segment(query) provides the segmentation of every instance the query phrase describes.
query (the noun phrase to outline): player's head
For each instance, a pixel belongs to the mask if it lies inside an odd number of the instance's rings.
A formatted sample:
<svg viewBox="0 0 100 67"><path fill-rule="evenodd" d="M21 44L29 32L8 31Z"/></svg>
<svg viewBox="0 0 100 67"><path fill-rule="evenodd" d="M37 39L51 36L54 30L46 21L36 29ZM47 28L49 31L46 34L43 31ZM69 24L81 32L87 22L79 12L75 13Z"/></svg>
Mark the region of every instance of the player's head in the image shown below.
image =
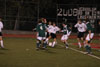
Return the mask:
<svg viewBox="0 0 100 67"><path fill-rule="evenodd" d="M51 25L52 25L51 21L50 20L48 24Z"/></svg>
<svg viewBox="0 0 100 67"><path fill-rule="evenodd" d="M42 19L40 19L39 18L38 23L42 23Z"/></svg>
<svg viewBox="0 0 100 67"><path fill-rule="evenodd" d="M100 21L98 23L100 26Z"/></svg>
<svg viewBox="0 0 100 67"><path fill-rule="evenodd" d="M80 19L78 19L78 23L81 24L82 22L82 20Z"/></svg>
<svg viewBox="0 0 100 67"><path fill-rule="evenodd" d="M47 23L47 20L45 18L41 18L43 23Z"/></svg>
<svg viewBox="0 0 100 67"><path fill-rule="evenodd" d="M62 26L66 26L65 22L64 24L63 22Z"/></svg>
<svg viewBox="0 0 100 67"><path fill-rule="evenodd" d="M54 24L53 22L53 26L56 26L55 22Z"/></svg>

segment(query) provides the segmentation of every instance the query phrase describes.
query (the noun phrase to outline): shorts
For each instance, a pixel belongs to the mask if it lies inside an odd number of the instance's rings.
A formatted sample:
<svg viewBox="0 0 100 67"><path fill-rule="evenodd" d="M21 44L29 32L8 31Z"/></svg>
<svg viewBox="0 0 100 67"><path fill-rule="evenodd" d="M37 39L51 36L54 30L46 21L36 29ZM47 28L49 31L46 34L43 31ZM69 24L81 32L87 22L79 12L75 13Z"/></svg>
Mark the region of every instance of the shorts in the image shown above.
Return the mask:
<svg viewBox="0 0 100 67"><path fill-rule="evenodd" d="M79 38L83 38L82 37L84 38L84 34L86 32L78 32L78 33L77 37Z"/></svg>
<svg viewBox="0 0 100 67"><path fill-rule="evenodd" d="M37 39L41 41L41 40L45 40L47 38L45 37L37 37Z"/></svg>
<svg viewBox="0 0 100 67"><path fill-rule="evenodd" d="M61 40L67 40L68 39L68 35L63 35L61 38Z"/></svg>
<svg viewBox="0 0 100 67"><path fill-rule="evenodd" d="M93 34L92 32L89 39L89 33L86 37L86 40L90 41L93 37L94 36L94 32Z"/></svg>
<svg viewBox="0 0 100 67"><path fill-rule="evenodd" d="M52 33L50 34L53 39L56 38L56 34Z"/></svg>
<svg viewBox="0 0 100 67"><path fill-rule="evenodd" d="M0 32L0 36L2 36L2 32Z"/></svg>

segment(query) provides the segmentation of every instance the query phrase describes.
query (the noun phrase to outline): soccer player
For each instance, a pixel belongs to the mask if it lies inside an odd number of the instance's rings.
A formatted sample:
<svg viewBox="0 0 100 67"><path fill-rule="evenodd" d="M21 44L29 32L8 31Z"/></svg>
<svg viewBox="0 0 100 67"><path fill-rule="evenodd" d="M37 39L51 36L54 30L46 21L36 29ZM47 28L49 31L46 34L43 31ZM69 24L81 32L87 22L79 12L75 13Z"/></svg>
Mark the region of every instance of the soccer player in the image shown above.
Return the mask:
<svg viewBox="0 0 100 67"><path fill-rule="evenodd" d="M57 42L56 39L56 32L60 30L56 25L57 24L53 23L53 26L51 26L49 31L50 35L46 40L47 41L52 38L54 39L52 45L53 48Z"/></svg>
<svg viewBox="0 0 100 67"><path fill-rule="evenodd" d="M42 43L43 40L43 48L46 49L46 46L47 44L45 40L46 38L46 27L44 23L46 23L46 20L42 19L39 19L38 24L36 29L37 31L37 48L35 49L39 50L40 46Z"/></svg>
<svg viewBox="0 0 100 67"><path fill-rule="evenodd" d="M52 28L53 27L51 22L50 20L48 24L49 24L47 27L47 31L48 29L47 34L47 38L49 38Z"/></svg>
<svg viewBox="0 0 100 67"><path fill-rule="evenodd" d="M86 37L85 45L86 51L89 53L87 54L91 54L91 48L90 43L94 35L94 26L91 24L89 23L91 22L87 22L86 25L87 25L87 29L88 33Z"/></svg>
<svg viewBox="0 0 100 67"><path fill-rule="evenodd" d="M74 27L78 29L78 33L77 37L79 48L81 48L81 44L80 40L84 41L84 34L86 31L87 26L85 25L87 24L83 23L82 22L79 18L78 22Z"/></svg>
<svg viewBox="0 0 100 67"><path fill-rule="evenodd" d="M0 19L0 38L1 48L4 48L3 42L2 35L3 24L1 18Z"/></svg>
<svg viewBox="0 0 100 67"><path fill-rule="evenodd" d="M61 25L63 26L63 30L60 32L63 32L63 37L62 35L61 40L66 46L67 49L68 47L68 41L67 43L68 38L71 33L71 27L70 27L64 23Z"/></svg>

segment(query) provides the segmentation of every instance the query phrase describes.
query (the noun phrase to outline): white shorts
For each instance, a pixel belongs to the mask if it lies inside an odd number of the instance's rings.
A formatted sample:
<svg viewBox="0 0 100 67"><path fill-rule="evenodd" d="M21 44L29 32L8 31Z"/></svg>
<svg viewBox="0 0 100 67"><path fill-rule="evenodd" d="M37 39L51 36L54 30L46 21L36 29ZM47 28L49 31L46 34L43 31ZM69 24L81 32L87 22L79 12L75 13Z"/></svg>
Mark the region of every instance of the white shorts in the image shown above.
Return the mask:
<svg viewBox="0 0 100 67"><path fill-rule="evenodd" d="M68 35L63 35L61 38L61 40L67 40L68 39Z"/></svg>
<svg viewBox="0 0 100 67"><path fill-rule="evenodd" d="M94 33L91 33L91 34L89 39L89 34L87 35L86 40L90 41L90 39L92 39L94 35Z"/></svg>
<svg viewBox="0 0 100 67"><path fill-rule="evenodd" d="M47 38L45 37L37 37L37 39L41 41L41 40L45 40Z"/></svg>

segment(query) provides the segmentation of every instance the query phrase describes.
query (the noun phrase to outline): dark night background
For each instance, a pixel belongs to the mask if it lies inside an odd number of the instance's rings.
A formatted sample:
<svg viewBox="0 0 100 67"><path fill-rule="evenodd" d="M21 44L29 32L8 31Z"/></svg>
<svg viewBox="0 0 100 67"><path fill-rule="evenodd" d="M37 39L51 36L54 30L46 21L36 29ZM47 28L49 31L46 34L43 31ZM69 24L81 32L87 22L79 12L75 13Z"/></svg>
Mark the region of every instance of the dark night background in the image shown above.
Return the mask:
<svg viewBox="0 0 100 67"><path fill-rule="evenodd" d="M77 5L77 4L85 6L83 5L87 4L92 5L90 6L96 5L96 7L100 9L99 0L0 0L0 17L3 19L4 25L5 26L4 29L11 30L23 30L30 31L34 28L35 28L37 23L36 23L38 18L44 17L45 18L49 21L55 22L59 25L62 23L58 23L57 20L57 4L61 4L66 5L66 4ZM72 19L71 25L74 25L75 24L77 19L75 20ZM98 19L95 23L96 26L98 21ZM69 7L74 7L72 6L66 6ZM75 21L74 23L72 22ZM69 21L68 23L70 23Z"/></svg>

